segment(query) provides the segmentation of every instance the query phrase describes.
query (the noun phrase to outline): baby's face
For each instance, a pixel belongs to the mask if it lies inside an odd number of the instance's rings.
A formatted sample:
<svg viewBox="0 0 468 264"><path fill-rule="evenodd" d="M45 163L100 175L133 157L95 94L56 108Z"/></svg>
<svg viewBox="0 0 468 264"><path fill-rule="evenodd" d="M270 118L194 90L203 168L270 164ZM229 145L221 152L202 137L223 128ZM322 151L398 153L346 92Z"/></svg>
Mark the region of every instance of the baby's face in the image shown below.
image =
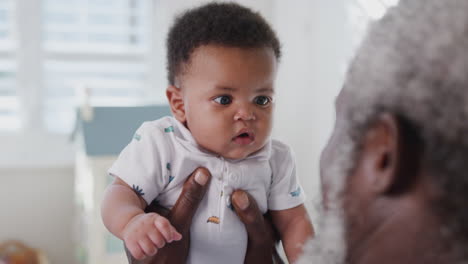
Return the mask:
<svg viewBox="0 0 468 264"><path fill-rule="evenodd" d="M273 85L276 75L277 61L272 48L253 48L249 49L211 45L206 45L197 48L192 54L191 59L181 79L181 91L184 108L184 116L176 117L186 125L199 145L203 148L229 159L241 159L261 149L267 141L270 135L272 127L272 121L274 89Z"/></svg>

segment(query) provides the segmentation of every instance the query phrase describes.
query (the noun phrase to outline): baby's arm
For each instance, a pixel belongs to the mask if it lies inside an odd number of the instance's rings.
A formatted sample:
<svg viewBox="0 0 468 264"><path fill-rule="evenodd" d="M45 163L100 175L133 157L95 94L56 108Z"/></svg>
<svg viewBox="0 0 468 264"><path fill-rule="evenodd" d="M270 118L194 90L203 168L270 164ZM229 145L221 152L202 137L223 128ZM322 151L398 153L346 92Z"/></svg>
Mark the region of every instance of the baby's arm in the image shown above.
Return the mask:
<svg viewBox="0 0 468 264"><path fill-rule="evenodd" d="M181 235L176 230L167 219L155 213L144 214L144 209L146 206L146 202L134 192L132 188L119 178L117 176L114 181L106 189L101 206L101 213L104 224L109 231L116 236L124 241L128 249L136 259L141 259L147 256L151 256L156 254L158 249L164 247L165 243L169 243L175 240L177 241L181 239Z"/></svg>
<svg viewBox="0 0 468 264"><path fill-rule="evenodd" d="M289 263L293 263L298 260L302 253L302 249L305 242L311 238L314 234L313 227L303 204L296 207L284 210L270 211L272 217L273 223L278 231Z"/></svg>

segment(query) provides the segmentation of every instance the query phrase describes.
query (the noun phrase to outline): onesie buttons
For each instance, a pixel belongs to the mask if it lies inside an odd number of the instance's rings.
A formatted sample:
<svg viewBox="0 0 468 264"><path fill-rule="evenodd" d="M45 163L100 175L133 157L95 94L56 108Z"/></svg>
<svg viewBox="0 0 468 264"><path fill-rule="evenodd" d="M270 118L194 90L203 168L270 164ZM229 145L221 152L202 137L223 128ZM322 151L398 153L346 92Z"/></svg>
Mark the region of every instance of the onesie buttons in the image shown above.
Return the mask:
<svg viewBox="0 0 468 264"><path fill-rule="evenodd" d="M240 175L237 173L231 173L229 176L230 182L234 184L236 186L239 181Z"/></svg>
<svg viewBox="0 0 468 264"><path fill-rule="evenodd" d="M229 208L229 209L234 211L234 208L231 201L230 197L227 197L226 200L226 207Z"/></svg>
<svg viewBox="0 0 468 264"><path fill-rule="evenodd" d="M233 206L231 202L231 195L233 190L227 186L226 186L222 189L224 189L224 193L225 195L224 199L226 207L232 210L234 210Z"/></svg>

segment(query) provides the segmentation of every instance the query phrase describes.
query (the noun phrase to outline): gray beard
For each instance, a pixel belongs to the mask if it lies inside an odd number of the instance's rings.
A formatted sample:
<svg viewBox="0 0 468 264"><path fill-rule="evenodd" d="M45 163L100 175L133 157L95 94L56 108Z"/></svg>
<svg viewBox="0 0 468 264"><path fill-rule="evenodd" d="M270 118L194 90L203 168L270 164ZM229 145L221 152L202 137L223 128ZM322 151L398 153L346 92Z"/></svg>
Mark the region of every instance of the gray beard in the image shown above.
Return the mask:
<svg viewBox="0 0 468 264"><path fill-rule="evenodd" d="M341 264L345 263L346 252L345 237L345 223L343 213L338 205L335 209L331 209L324 211L320 205L318 223L313 223L316 231L316 236L312 239L308 241L304 247L304 253L297 263L302 264L310 263L325 264Z"/></svg>
<svg viewBox="0 0 468 264"><path fill-rule="evenodd" d="M353 158L356 153L356 145L343 129L339 136L339 143L336 148L332 150L334 159L332 163L322 168L322 179L329 181L331 187L327 194L328 200L327 210L324 209L320 201L315 201L314 212L319 214L318 223L313 223L316 233L315 237L309 241L304 247L304 253L297 263L302 264L308 263L327 264L341 264L345 263L347 253L346 238L346 222L342 202L342 196L345 189L346 179L351 172L354 162Z"/></svg>

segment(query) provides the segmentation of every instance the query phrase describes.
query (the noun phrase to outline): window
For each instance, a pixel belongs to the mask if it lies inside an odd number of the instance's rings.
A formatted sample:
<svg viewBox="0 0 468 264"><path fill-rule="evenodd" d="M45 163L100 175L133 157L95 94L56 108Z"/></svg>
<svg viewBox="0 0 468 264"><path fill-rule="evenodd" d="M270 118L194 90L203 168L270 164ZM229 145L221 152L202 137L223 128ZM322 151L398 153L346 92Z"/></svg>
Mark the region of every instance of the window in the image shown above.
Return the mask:
<svg viewBox="0 0 468 264"><path fill-rule="evenodd" d="M15 6L13 0L0 0L0 130L16 130L20 128L20 115L19 100L17 88L15 81L16 70L15 51L16 42L14 32L14 20L15 22L14 11Z"/></svg>
<svg viewBox="0 0 468 264"><path fill-rule="evenodd" d="M150 86L148 54L150 53L151 37L150 27L152 16L151 0L0 0L0 131L39 130L49 133L68 133L73 129L76 108L78 103L77 95L85 90L90 97L90 102L94 105L134 105L150 103L148 93Z"/></svg>
<svg viewBox="0 0 468 264"><path fill-rule="evenodd" d="M44 26L44 39L46 49L50 51L88 52L101 53L113 53L132 52L140 53L144 51L147 46L149 35L147 31L149 18L147 13L148 9L149 1L133 0L90 0L86 1L80 0L44 0L43 8Z"/></svg>
<svg viewBox="0 0 468 264"><path fill-rule="evenodd" d="M149 87L148 80L148 64L144 57L149 45L149 1L133 0L90 0L86 1L78 0L45 0L43 8L43 42L45 50L44 73L44 84L43 117L46 129L53 132L69 132L73 125L75 115L73 106L77 104L77 95L85 90L90 97L91 105L133 105L145 103L146 93Z"/></svg>

